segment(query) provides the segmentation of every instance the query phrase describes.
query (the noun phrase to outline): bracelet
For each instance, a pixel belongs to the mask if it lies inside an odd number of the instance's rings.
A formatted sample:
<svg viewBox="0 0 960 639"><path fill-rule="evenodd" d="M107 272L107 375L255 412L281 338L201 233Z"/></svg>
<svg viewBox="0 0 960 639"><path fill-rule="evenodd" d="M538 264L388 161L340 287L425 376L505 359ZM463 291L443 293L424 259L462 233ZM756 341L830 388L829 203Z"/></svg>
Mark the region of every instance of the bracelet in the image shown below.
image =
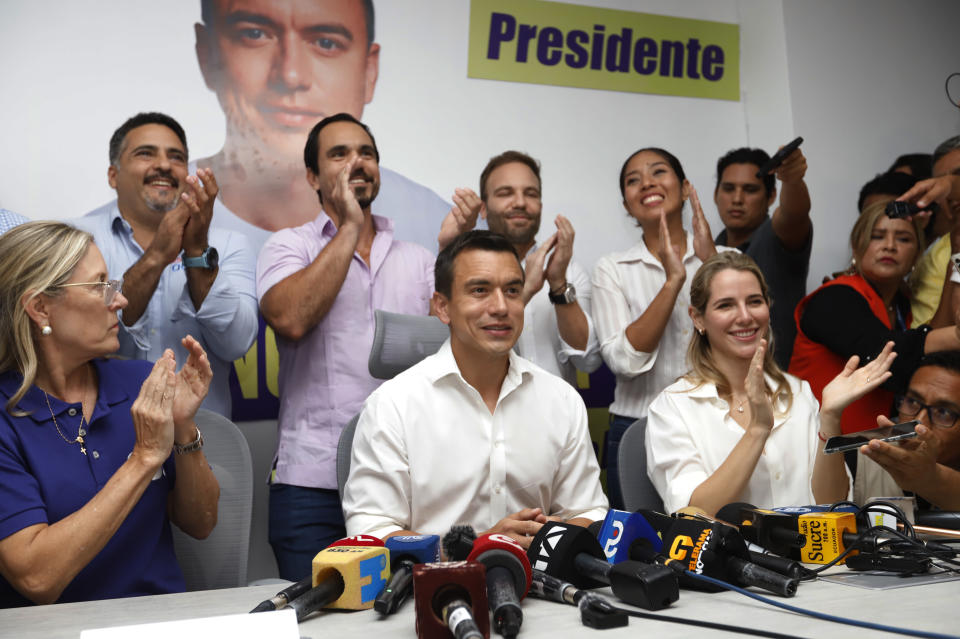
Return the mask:
<svg viewBox="0 0 960 639"><path fill-rule="evenodd" d="M196 439L189 443L184 445L181 445L174 442L173 449L176 454L180 455L193 452L199 450L203 447L204 441L199 428L195 427L197 432Z"/></svg>
<svg viewBox="0 0 960 639"><path fill-rule="evenodd" d="M823 432L818 431L817 435L818 435L819 440L825 443L829 440L821 433Z"/></svg>

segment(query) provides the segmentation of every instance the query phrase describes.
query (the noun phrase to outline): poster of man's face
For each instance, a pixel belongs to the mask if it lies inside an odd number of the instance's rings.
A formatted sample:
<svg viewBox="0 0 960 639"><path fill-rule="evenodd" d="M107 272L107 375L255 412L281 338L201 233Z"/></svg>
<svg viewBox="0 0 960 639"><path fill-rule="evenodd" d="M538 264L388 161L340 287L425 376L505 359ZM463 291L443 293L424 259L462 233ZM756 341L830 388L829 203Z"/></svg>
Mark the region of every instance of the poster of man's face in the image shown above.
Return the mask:
<svg viewBox="0 0 960 639"><path fill-rule="evenodd" d="M197 59L207 87L216 93L227 120L226 152L257 154L262 161L300 161L307 131L321 118L344 111L360 119L365 105L372 100L378 74L379 46L373 42L373 12L371 0L201 0L202 22L195 25ZM244 165L246 158L236 158Z"/></svg>

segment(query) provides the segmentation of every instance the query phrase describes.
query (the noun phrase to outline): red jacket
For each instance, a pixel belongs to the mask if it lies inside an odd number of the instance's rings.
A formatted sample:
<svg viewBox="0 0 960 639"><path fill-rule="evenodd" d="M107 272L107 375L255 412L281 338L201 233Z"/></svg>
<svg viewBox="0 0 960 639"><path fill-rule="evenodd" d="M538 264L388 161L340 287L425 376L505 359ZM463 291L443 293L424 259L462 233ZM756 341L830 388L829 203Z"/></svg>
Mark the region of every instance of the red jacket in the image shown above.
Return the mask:
<svg viewBox="0 0 960 639"><path fill-rule="evenodd" d="M840 285L851 287L866 299L872 312L888 328L892 329L885 304L882 299L868 282L859 275L845 275L828 282L804 298L795 308L795 320L797 324L797 335L788 371L807 381L818 401L822 401L822 393L824 386L843 370L846 360L823 345L810 339L802 330L800 321L806 306L810 299L826 287ZM853 403L844 410L841 420L841 429L844 434L876 427L876 415L888 416L892 409L894 394L882 388L877 389ZM908 314L907 323L908 328L912 320Z"/></svg>

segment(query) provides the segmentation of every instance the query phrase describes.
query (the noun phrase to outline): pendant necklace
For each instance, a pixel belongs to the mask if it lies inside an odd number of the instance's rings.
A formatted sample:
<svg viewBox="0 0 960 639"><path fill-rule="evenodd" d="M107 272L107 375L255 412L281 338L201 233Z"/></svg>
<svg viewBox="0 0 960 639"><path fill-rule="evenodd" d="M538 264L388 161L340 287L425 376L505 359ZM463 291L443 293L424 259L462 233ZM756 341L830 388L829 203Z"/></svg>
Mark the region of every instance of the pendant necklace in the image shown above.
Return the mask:
<svg viewBox="0 0 960 639"><path fill-rule="evenodd" d="M83 405L81 400L81 417L77 436L75 439L71 440L66 437L60 428L49 400L49 395L44 391L46 402L56 429L62 440L68 444L80 443L80 450L85 456L87 453L83 436L85 433L84 426Z"/></svg>

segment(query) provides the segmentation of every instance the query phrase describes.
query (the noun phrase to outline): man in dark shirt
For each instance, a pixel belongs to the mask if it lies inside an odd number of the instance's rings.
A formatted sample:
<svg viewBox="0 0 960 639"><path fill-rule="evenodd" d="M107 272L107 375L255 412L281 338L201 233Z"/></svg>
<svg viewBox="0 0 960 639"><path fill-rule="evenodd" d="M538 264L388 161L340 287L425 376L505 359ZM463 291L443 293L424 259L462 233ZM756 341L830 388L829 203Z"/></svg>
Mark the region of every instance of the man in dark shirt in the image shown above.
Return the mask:
<svg viewBox="0 0 960 639"><path fill-rule="evenodd" d="M714 198L724 228L714 241L718 245L735 247L753 258L765 276L772 295L771 322L774 338L775 359L783 369L788 367L796 332L793 310L805 294L812 240L812 224L809 216L810 200L804 178L807 166L805 158L799 148L789 155L775 172L760 179L755 174L770 157L761 149L740 148L729 152L718 160ZM782 182L782 191L779 205L770 216L769 209L777 195L774 176Z"/></svg>

